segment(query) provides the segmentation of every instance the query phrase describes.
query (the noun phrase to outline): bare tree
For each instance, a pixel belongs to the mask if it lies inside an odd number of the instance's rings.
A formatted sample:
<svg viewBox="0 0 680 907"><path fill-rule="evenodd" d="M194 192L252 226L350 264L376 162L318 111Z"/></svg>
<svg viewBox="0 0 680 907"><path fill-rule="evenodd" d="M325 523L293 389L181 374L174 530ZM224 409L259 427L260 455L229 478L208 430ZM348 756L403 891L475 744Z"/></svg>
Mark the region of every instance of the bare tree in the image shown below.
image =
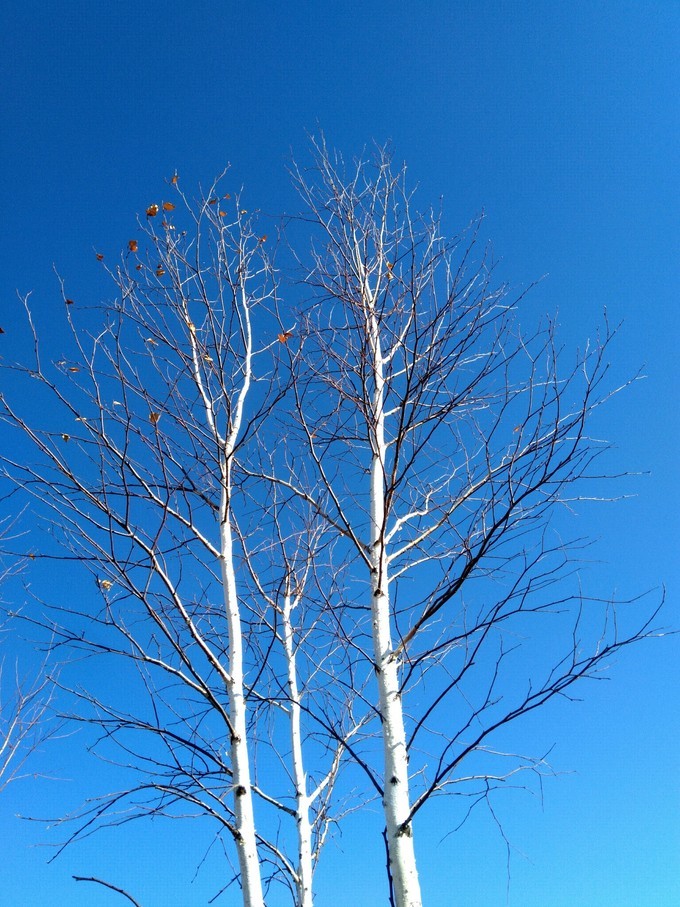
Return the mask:
<svg viewBox="0 0 680 907"><path fill-rule="evenodd" d="M79 722L99 731L97 749L107 760L118 761L138 778L134 785L93 800L67 818L76 822L66 844L99 828L147 815L207 815L232 837L238 856L238 878L247 907L264 904L263 884L283 883L300 907L313 905L312 874L329 831L351 804L332 810L332 796L348 743L366 720L353 718L354 687L346 681L333 690L332 678L347 675L347 650L327 601L338 585L323 590L315 576L326 563L325 523L281 495L279 486L252 469L256 463L273 463L286 419L271 420L288 389L289 373L279 358L293 335L277 326L275 274L264 243L240 200L220 193L216 183L196 208L172 181L173 201L150 205L119 266L107 270L117 289L114 302L88 308L61 293L73 351L50 363L43 351L52 339L38 329L27 299L24 303L33 345L33 362L7 367L8 384L28 379L42 396L21 407L2 397L3 419L21 456L4 455L5 474L21 496L29 495L49 527L30 551L31 560L56 559L88 570L97 589L94 609L89 596L74 595L70 603L44 601L43 617L34 612L27 618L48 628L56 651L121 662L120 696L100 688L91 673L61 687L80 701Z"/></svg>
<svg viewBox="0 0 680 907"><path fill-rule="evenodd" d="M240 496L238 465L278 393L270 344L255 344L252 316L262 318L274 285L263 242L238 199L218 195L216 185L196 208L184 197L175 179L173 200L148 206L138 239L131 239L120 265L110 271L118 296L104 307L85 307L68 298L62 282L63 303L70 330L71 350L54 364L43 358L44 343L26 303L34 344L33 362L15 367L15 377L31 378L41 399L37 409L15 408L3 397L4 423L18 430L15 447L28 455L5 456L5 472L51 521L51 536L43 536L32 553L33 558L64 557L53 545L55 539L76 563L88 568L98 589L100 608L74 589L69 603L56 605L47 621L57 646L121 661L121 679L138 685L136 694L103 695L96 684L72 689L86 707L82 720L102 729L101 746L117 746L122 763L138 774L137 784L90 804L70 840L106 821L116 824L138 815L174 815L181 809L212 817L234 839L245 906L263 907L262 848L276 861L286 861L274 842L264 840L255 829L254 799L271 800L252 783L243 638L244 603L236 581L239 542L235 528Z"/></svg>
<svg viewBox="0 0 680 907"><path fill-rule="evenodd" d="M20 453L4 456L5 474L51 523L30 554L35 558L70 559L96 582L96 602L76 592L30 618L49 629L56 649L121 663L120 697L94 676L61 685L80 699L83 723L97 731L102 754L118 760L137 780L79 810L70 840L141 815L209 815L231 839L238 855L238 878L246 907L262 906L272 883L285 885L297 907L312 907L314 869L329 831L358 801L339 782L341 769L367 780L363 794L383 801L391 899L399 907L422 904L413 831L415 818L435 796L454 791L481 800L524 770L540 771L542 762L502 753L498 741L503 729L603 668L611 653L652 633L650 621L626 630L625 609L591 599L565 584L576 572L553 517L557 505L574 506L604 447L589 436L587 422L606 397L608 330L565 367L551 323L526 336L516 326L517 301L497 286L487 253L476 259L476 224L459 240L446 241L439 216L413 212L404 170L393 172L386 152L348 171L320 142L313 170L294 174L315 237L297 292L307 295L296 314L280 297L266 243L240 202L212 189L196 209L172 180L175 201L152 204L113 277L118 295L108 306L88 308L61 293L73 350L49 364L28 303L33 360L10 370L8 385L29 379L34 391L29 403L2 398L2 418ZM86 880L127 892L90 875Z"/></svg>
<svg viewBox="0 0 680 907"><path fill-rule="evenodd" d="M305 207L302 221L315 230L311 264L302 259L305 285L316 292L299 311L300 348L290 354L300 448L284 484L315 510L337 536L342 558L354 564L354 594L363 574L364 621L351 629L351 640L364 661L364 677L375 675L373 708L379 716L383 746L381 765L362 763L383 801L393 901L398 907L418 907L422 902L414 847L413 820L435 795L453 791L483 798L531 760L498 768L504 757L491 748L497 732L558 696L566 696L575 680L596 675L613 652L651 633L649 621L624 631L622 609L587 599L577 590L565 591L569 548L549 522L557 505L579 501L584 480L598 475L595 465L603 446L588 435L588 419L613 391L605 389L609 328L566 366L551 323L525 336L516 323L517 302L493 284L493 268L485 251L475 260L477 224L454 242L445 240L439 215L414 213L404 168L393 172L387 152L348 170L322 143L315 144L315 166L293 173Z"/></svg>
<svg viewBox="0 0 680 907"><path fill-rule="evenodd" d="M333 606L342 581L337 578L327 587L329 558L326 529L314 514L288 513L292 506L278 502L276 483L269 484L274 499L266 509L270 521L257 548L250 547L244 538L245 560L260 608L257 619L266 632L250 633L251 642L268 647L255 653L253 661L261 665L261 718L267 730L254 735L278 765L276 773L295 790L292 811L297 831L297 866L289 874L295 885L294 898L299 907L311 907L313 900L312 876L331 826L336 824L356 806L348 798L343 806L331 805L338 777L348 747L366 722L366 717L356 718L354 704L361 692L351 683L353 654L338 630L338 619Z"/></svg>

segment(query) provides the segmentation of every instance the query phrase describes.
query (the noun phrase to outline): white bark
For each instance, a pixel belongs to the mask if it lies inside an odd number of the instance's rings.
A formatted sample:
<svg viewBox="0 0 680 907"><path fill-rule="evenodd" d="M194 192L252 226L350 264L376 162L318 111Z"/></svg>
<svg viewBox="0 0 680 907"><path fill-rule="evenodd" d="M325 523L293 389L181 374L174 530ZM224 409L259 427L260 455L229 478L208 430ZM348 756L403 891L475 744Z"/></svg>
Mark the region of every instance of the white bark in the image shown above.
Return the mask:
<svg viewBox="0 0 680 907"><path fill-rule="evenodd" d="M252 339L249 305L243 275L239 274L241 282L237 298L240 303L241 328L244 345L241 386L235 391L234 415L224 437L217 426L211 402L202 376L201 353L196 340L196 330L185 307L184 313L189 330L195 381L203 402L207 421L221 455L220 465L222 488L220 507L220 562L224 602L228 631L228 679L226 684L229 700L231 732L230 746L235 834L244 907L264 907L254 814L246 720L246 702L244 692L243 646L240 610L234 565L234 545L231 520L232 471L233 454L241 427L245 402L251 384L252 368Z"/></svg>
<svg viewBox="0 0 680 907"><path fill-rule="evenodd" d="M246 724L246 705L244 693L243 647L240 611L236 586L230 506L232 456L240 430L245 400L250 386L251 376L252 346L250 315L245 288L241 285L241 315L245 345L243 372L243 383L238 392L235 413L224 447L223 482L221 513L221 563L225 606L227 614L229 638L229 665L230 681L228 688L232 726L231 733L231 759L233 775L234 811L237 834L236 841L241 877L244 907L264 907L261 878L256 837Z"/></svg>
<svg viewBox="0 0 680 907"><path fill-rule="evenodd" d="M291 621L291 609L292 603L290 590L287 588L282 611L282 631L287 667L288 692L290 701L289 710L292 756L293 778L296 794L296 816L298 841L297 900L297 907L312 907L313 902L312 885L313 870L311 837L312 831L309 811L310 799L307 789L307 779L304 768L301 733L301 718L300 697L297 677L296 658Z"/></svg>
<svg viewBox="0 0 680 907"><path fill-rule="evenodd" d="M241 625L233 561L233 545L232 534L227 512L221 528L222 557L221 562L225 604L229 628L229 666L230 678L228 689L232 729L231 736L231 762L233 774L234 811L237 834L236 841L239 863L244 907L264 907L255 829L252 791L246 731L246 708L243 685L243 658Z"/></svg>
<svg viewBox="0 0 680 907"><path fill-rule="evenodd" d="M384 792L383 799L391 874L396 907L421 907L422 903L415 856L412 827L409 821L410 805L407 749L398 673L398 659L394 656L391 635L388 562L386 548L385 505L385 477L384 466L386 458L384 399L384 368L377 320L372 296L365 290L365 301L373 362L373 408L374 432L370 480L371 532L371 600L374 655L378 689L384 753Z"/></svg>

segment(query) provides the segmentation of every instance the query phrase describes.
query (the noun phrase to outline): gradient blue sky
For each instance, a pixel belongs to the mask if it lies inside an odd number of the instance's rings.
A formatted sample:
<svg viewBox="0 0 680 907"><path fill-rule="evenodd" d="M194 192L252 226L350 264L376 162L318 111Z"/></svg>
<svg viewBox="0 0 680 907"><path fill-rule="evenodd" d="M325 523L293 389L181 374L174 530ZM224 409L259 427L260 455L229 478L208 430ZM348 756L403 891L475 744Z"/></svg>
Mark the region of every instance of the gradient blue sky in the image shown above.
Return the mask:
<svg viewBox="0 0 680 907"><path fill-rule="evenodd" d="M1 6L1 124L0 321L6 354L11 354L16 290L32 291L37 313L45 319L58 298L53 262L79 298L107 295L92 249L113 255L126 243L136 215L155 199L176 167L188 188L207 183L231 161L234 185L244 185L249 205L275 214L296 205L284 170L292 152L305 158L305 131L323 127L330 143L350 156L372 141L392 141L397 158L406 160L424 205L444 197L445 222L452 233L482 210L503 275L518 287L548 275L527 301L523 320L558 311L563 342L574 347L591 333L606 305L611 322L625 322L613 353L615 374L624 377L642 366L648 378L612 402L597 428L615 443L610 469L650 473L625 486L636 498L583 511L581 529L599 539L588 579L599 592L624 596L667 584L673 621L678 593L678 319L680 2L589 2L311 2L66 2L25 1ZM584 703L554 706L524 724L525 748L537 753L556 743L550 761L566 775L546 783L543 803L517 792L499 801L499 813L513 848L508 901L505 844L486 812L449 838L446 806L416 828L426 907L669 907L679 903L677 643L668 639L621 655L608 682L581 687ZM217 854L191 883L205 844L200 826L139 825L94 838L47 867L44 829L16 818L14 813L49 813L76 805L101 767L80 757L77 737L64 740L33 766L66 780L16 783L0 797L0 904L102 906L124 902L100 888L70 881L71 874L97 875L129 889L145 907L201 905L216 891ZM349 822L342 837L330 844L318 880L318 904L357 905L386 902L379 871L371 888ZM216 903L239 904L231 891Z"/></svg>

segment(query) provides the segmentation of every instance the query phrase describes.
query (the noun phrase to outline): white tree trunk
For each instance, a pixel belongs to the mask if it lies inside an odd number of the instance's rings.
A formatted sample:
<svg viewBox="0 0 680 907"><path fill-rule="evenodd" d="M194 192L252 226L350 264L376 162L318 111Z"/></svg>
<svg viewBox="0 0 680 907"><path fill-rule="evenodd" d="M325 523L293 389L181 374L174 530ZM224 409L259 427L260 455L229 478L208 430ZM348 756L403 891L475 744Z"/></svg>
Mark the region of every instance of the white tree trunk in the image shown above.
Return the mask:
<svg viewBox="0 0 680 907"><path fill-rule="evenodd" d="M309 814L309 798L302 751L300 698L297 679L296 658L291 621L291 597L290 590L286 590L282 616L283 620L283 636L288 675L287 679L290 702L290 711L289 715L292 750L293 776L296 791L298 848L297 907L313 907L312 880L311 826Z"/></svg>
<svg viewBox="0 0 680 907"><path fill-rule="evenodd" d="M422 905L411 823L407 824L410 807L407 749L400 691L397 660L392 655L388 566L385 542L385 469L386 455L384 414L384 369L377 321L371 300L370 305L369 327L374 361L374 396L373 403L374 433L370 480L371 524L371 599L373 640L384 751L384 807L391 876L396 907L418 907Z"/></svg>
<svg viewBox="0 0 680 907"><path fill-rule="evenodd" d="M254 818L253 803L246 729L246 708L243 685L243 658L241 625L233 559L233 541L227 506L224 506L221 528L221 562L225 604L229 629L229 668L230 680L228 687L232 733L230 745L233 777L234 811L237 834L236 843L238 855L244 907L264 907Z"/></svg>
<svg viewBox="0 0 680 907"><path fill-rule="evenodd" d="M243 647L240 610L237 592L234 562L234 549L231 522L231 482L232 456L241 425L245 403L251 382L252 340L249 305L245 285L240 283L240 315L245 347L243 359L243 378L241 386L236 393L236 404L232 422L225 437L221 438L214 416L212 405L204 386L200 364L201 352L197 347L195 331L187 314L196 382L203 399L208 423L223 454L220 517L221 571L225 609L228 626L228 668L230 679L228 686L231 725L232 729L230 747L235 826L236 830L235 841L238 855L243 903L244 907L264 907L264 903L256 835L248 748L244 686Z"/></svg>

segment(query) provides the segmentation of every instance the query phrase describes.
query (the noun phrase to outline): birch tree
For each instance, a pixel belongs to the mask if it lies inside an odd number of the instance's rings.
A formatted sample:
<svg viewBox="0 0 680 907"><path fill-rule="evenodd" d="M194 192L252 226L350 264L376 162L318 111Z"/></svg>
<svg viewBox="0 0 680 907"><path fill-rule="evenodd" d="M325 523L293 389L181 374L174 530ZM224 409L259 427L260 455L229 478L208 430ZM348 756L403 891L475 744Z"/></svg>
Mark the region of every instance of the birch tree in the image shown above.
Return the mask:
<svg viewBox="0 0 680 907"><path fill-rule="evenodd" d="M348 795L342 803L333 801L337 781L348 749L367 721L355 704L363 692L352 684L353 652L342 634L338 634L337 598L344 579L342 572L326 585L330 563L328 534L316 514L299 510L279 501L275 482L269 487L275 499L266 509L270 521L257 550L251 546L245 559L260 607L259 622L267 629L250 638L268 646L254 660L262 666L262 689L267 691L261 713L268 732L256 734L279 766L274 773L289 779L295 794L291 811L296 827L297 865L288 873L294 884L293 898L300 907L313 907L313 874L331 827L340 824L345 815L358 807ZM270 583L264 583L262 577L270 577Z"/></svg>
<svg viewBox="0 0 680 907"><path fill-rule="evenodd" d="M78 809L65 843L139 816L210 817L238 856L221 889L238 879L245 907L260 907L280 883L298 907L313 907L313 875L330 830L350 811L376 797L382 802L391 904L421 907L416 830L432 799L452 792L482 803L523 772L542 772L543 761L503 751L504 731L587 677L599 676L613 652L653 633L651 620L631 623L626 605L587 598L581 591L563 514L577 507L605 449L589 432L593 414L617 388L608 387L609 326L571 360L559 349L551 322L527 333L518 324L519 304L497 280L489 254L478 250L478 223L450 242L438 214L416 212L404 169L393 170L387 153L348 169L319 142L314 168L293 173L305 210L297 222L313 233L311 256L294 243L298 280L280 286L267 241L240 202L214 187L196 207L171 180L172 200L150 204L119 265L107 269L117 289L113 302L91 307L61 291L71 346L53 361L44 351L51 343L25 303L32 348L31 361L5 367L1 415L14 452L3 454L5 476L48 528L32 535L32 561L67 563L93 580L89 597L74 582L67 599L46 600L27 617L49 631L55 654L119 665L121 681L113 693L103 677L66 664L60 690L80 701L79 721L95 732L104 758L117 759L133 782ZM343 770L366 782L359 792L340 781ZM114 882L78 875L125 894Z"/></svg>
<svg viewBox="0 0 680 907"><path fill-rule="evenodd" d="M612 653L651 632L649 621L625 630L624 609L586 599L578 589L564 590L570 566L568 547L550 522L558 505L575 507L587 479L598 477L597 460L604 446L591 437L587 428L594 411L614 391L606 386L609 327L567 364L550 322L529 334L521 332L516 316L518 304L496 280L488 252L476 252L478 223L453 242L445 239L439 215L415 212L404 169L393 170L387 152L349 169L320 142L313 167L293 174L304 205L301 221L314 232L311 258L300 256L306 287L313 292L299 312L301 343L291 362L303 472L293 468L285 483L314 507L336 533L345 559L353 564L355 586L363 581L364 621L350 635L365 664L364 677L374 676L373 708L379 717L383 758L362 765L383 802L392 903L400 907L420 907L422 900L415 850L414 821L434 796L456 791L482 800L522 769L540 770L540 760L505 757L492 746L500 731L556 697L565 697L576 680L598 674Z"/></svg>
<svg viewBox="0 0 680 907"><path fill-rule="evenodd" d="M69 841L106 822L116 825L139 815L175 815L182 810L212 817L234 842L244 906L263 907L263 868L270 859L283 871L293 867L276 844L256 831L254 799L275 808L278 802L253 783L248 721L247 654L243 631L247 608L236 578L240 551L236 523L244 498L237 467L280 392L272 366L276 333L265 343L253 337L253 317L262 319L275 285L263 243L240 200L212 189L196 208L172 180L172 200L150 204L119 265L108 269L118 291L113 302L98 307L70 299L62 282L62 303L69 328L71 349L54 363L50 338L38 329L27 301L26 311L33 338L33 362L7 368L5 387L29 378L34 386L30 408L2 396L3 420L19 454L5 456L5 473L50 524L49 535L33 535L32 560L65 559L89 570L100 604L74 590L69 602L46 603L47 617L40 618L53 635L57 652L82 653L121 664L121 695L104 694L93 678L70 688L81 699L81 721L101 730L102 747L117 746L120 760L139 778L133 786L89 803Z"/></svg>

